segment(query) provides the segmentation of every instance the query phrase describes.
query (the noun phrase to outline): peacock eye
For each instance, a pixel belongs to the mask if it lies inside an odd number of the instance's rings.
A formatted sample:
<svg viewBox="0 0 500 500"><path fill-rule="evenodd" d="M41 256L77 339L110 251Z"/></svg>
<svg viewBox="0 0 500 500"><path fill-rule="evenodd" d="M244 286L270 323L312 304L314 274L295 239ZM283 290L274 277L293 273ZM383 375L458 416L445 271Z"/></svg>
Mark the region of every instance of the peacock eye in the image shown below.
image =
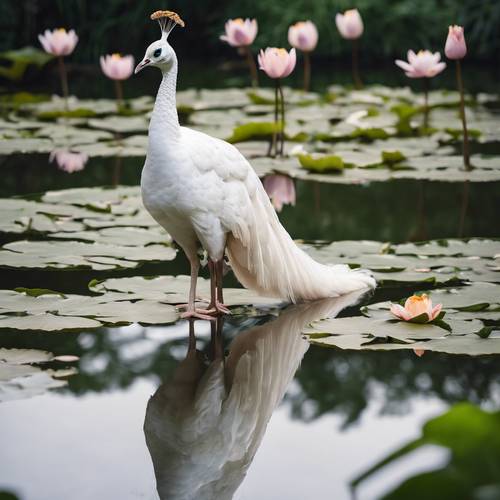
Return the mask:
<svg viewBox="0 0 500 500"><path fill-rule="evenodd" d="M162 50L163 49L159 48L155 50L153 54L155 58L158 58L161 54Z"/></svg>

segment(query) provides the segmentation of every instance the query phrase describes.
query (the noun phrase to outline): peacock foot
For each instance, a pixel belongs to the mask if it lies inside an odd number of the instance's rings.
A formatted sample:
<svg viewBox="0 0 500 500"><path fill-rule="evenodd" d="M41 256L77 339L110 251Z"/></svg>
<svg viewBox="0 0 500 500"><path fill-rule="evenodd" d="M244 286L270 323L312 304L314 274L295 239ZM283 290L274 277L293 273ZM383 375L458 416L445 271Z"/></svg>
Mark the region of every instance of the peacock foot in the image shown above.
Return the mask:
<svg viewBox="0 0 500 500"><path fill-rule="evenodd" d="M208 309L204 310L205 314L218 315L230 315L231 313L230 309L227 306L220 302L216 301L215 303L216 304L212 303L208 306Z"/></svg>
<svg viewBox="0 0 500 500"><path fill-rule="evenodd" d="M196 319L212 321L216 319L213 315L207 314L207 310L203 309L196 309L194 310L188 310L180 314L181 319Z"/></svg>

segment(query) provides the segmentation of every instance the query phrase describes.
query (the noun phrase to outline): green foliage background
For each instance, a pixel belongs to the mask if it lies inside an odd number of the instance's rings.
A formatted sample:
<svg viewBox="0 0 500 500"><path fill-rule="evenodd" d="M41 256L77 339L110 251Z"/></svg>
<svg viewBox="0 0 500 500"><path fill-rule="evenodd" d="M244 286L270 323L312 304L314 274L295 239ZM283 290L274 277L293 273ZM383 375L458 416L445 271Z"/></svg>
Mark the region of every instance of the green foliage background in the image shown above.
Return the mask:
<svg viewBox="0 0 500 500"><path fill-rule="evenodd" d="M1 0L0 5L0 51L31 44L38 45L37 34L46 28L73 27L79 34L81 42L73 57L76 62L92 62L103 52L116 51L140 55L147 44L158 37L157 27L147 18L152 11L162 8L178 11L187 23L186 29L176 33L176 50L188 58L216 57L232 50L218 40L226 19L233 17L256 17L259 23L260 30L255 44L257 48L268 46L287 46L287 29L290 24L299 20L311 19L319 26L320 38L317 55L347 57L350 53L350 46L339 37L334 22L334 13L356 6L361 11L365 24L365 32L362 42L364 56L373 60L404 55L408 48L442 50L449 24L464 24L471 59L497 59L500 48L500 1L494 0L232 0Z"/></svg>

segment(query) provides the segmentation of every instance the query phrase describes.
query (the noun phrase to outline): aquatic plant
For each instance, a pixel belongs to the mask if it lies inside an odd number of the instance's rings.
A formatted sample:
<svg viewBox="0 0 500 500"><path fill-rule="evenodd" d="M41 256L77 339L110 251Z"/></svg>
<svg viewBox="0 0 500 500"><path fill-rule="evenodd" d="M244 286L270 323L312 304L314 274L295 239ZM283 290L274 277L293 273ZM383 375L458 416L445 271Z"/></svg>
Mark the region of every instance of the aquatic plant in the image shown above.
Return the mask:
<svg viewBox="0 0 500 500"><path fill-rule="evenodd" d="M467 49L465 40L463 27L454 25L456 26L450 26L445 46L445 54L447 58L456 61L456 71L457 85L460 95L460 116L462 121L463 135L463 154L464 166L469 170L471 169L470 160L470 156L468 140L468 132L466 123L466 119L464 99L464 92L461 65L460 61L467 53Z"/></svg>
<svg viewBox="0 0 500 500"><path fill-rule="evenodd" d="M359 12L357 9L351 9L346 11L342 14L337 12L335 19L336 25L339 32L342 37L349 40L352 40L352 68L354 84L356 88L362 88L362 82L359 74L358 53L358 44L357 40L362 36L364 29L363 21Z"/></svg>
<svg viewBox="0 0 500 500"><path fill-rule="evenodd" d="M250 71L252 84L253 88L258 86L258 74L253 55L251 51L250 46L254 41L258 31L258 27L256 19L244 19L238 18L236 19L229 19L225 24L225 34L220 36L221 40L226 42L230 45L237 48L240 53L246 56L247 63Z"/></svg>
<svg viewBox="0 0 500 500"><path fill-rule="evenodd" d="M294 47L288 52L282 48L269 47L264 50L261 50L258 59L260 69L264 71L269 77L275 80L275 111L274 116L275 124L279 124L278 114L279 106L281 109L281 129L279 134L279 139L276 131L273 133L273 137L269 154L272 154L274 147L274 156L278 155L282 156L284 148L285 107L283 91L280 80L290 75L294 69L296 64L296 52ZM278 138L281 144L278 149Z"/></svg>
<svg viewBox="0 0 500 500"><path fill-rule="evenodd" d="M316 48L318 41L318 32L316 26L313 22L308 20L309 21L299 22L290 26L288 32L288 41L291 46L303 52L304 62L304 80L303 87L305 92L308 92L310 87L311 72L310 53Z"/></svg>
<svg viewBox="0 0 500 500"><path fill-rule="evenodd" d="M134 59L132 55L123 56L117 53L100 57L100 65L103 72L110 79L114 80L117 104L118 110L123 102L123 91L121 81L129 78L132 74L134 70Z"/></svg>

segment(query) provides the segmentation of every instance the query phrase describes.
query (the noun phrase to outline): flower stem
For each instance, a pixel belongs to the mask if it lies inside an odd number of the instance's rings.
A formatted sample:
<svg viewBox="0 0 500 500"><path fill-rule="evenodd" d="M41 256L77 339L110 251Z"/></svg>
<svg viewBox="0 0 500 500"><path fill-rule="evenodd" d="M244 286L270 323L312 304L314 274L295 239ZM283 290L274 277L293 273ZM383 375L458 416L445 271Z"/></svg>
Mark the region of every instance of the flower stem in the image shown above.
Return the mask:
<svg viewBox="0 0 500 500"><path fill-rule="evenodd" d="M249 46L245 46L245 48L244 48L248 66L250 71L252 85L253 89L258 87L258 73L254 58Z"/></svg>
<svg viewBox="0 0 500 500"><path fill-rule="evenodd" d="M285 104L283 91L281 86L281 82L280 79L277 79L278 83L278 88L280 96L281 108L281 129L280 138L281 140L279 154L281 156L283 156L284 152L285 132Z"/></svg>
<svg viewBox="0 0 500 500"><path fill-rule="evenodd" d="M428 101L429 83L428 78L423 77L424 95L424 111L423 124L424 134L428 127L429 121L429 110Z"/></svg>
<svg viewBox="0 0 500 500"><path fill-rule="evenodd" d="M275 128L273 131L272 138L269 147L268 152L268 156L276 157L277 151L278 129L278 91L279 81L277 78L275 81L275 92L274 120Z"/></svg>
<svg viewBox="0 0 500 500"><path fill-rule="evenodd" d="M120 80L114 80L115 82L115 90L117 105L117 110L119 111L123 103L123 90L122 85Z"/></svg>
<svg viewBox="0 0 500 500"><path fill-rule="evenodd" d="M303 88L304 92L308 92L310 87L311 75L311 67L310 56L309 52L305 52L303 53L304 59L304 86Z"/></svg>
<svg viewBox="0 0 500 500"><path fill-rule="evenodd" d="M69 92L67 74L63 58L64 57L60 56L58 58L58 65L61 82L61 85L63 96L65 100L65 109L68 110L68 98Z"/></svg>
<svg viewBox="0 0 500 500"><path fill-rule="evenodd" d="M359 73L358 48L358 42L355 38L352 42L352 73L355 89L361 89L363 86Z"/></svg>
<svg viewBox="0 0 500 500"><path fill-rule="evenodd" d="M466 122L465 104L463 82L461 68L461 64L459 58L456 61L456 73L458 89L460 94L460 116L462 121L463 133L463 155L464 165L467 170L471 170L470 157L468 136L468 132Z"/></svg>

